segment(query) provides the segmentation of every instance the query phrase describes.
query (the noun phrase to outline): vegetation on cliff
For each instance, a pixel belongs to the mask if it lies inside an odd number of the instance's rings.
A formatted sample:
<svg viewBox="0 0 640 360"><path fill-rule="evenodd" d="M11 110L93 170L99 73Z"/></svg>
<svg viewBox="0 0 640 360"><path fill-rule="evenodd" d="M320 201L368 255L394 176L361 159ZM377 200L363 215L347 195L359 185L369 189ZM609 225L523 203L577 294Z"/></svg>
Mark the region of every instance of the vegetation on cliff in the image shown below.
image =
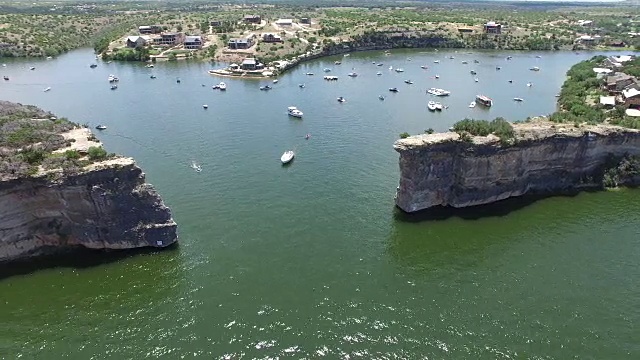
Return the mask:
<svg viewBox="0 0 640 360"><path fill-rule="evenodd" d="M637 178L640 177L640 158L636 156L627 155L620 158L611 156L604 165L604 173L602 179L602 185L606 188L614 188L629 183L633 184L637 182Z"/></svg>
<svg viewBox="0 0 640 360"><path fill-rule="evenodd" d="M453 126L453 130L460 135L460 138L465 141L469 141L471 140L470 136L487 136L491 134L499 137L501 143L504 145L512 144L515 140L515 133L511 124L503 118L499 117L491 121L483 120L477 120L465 118L466 119L456 122Z"/></svg>
<svg viewBox="0 0 640 360"><path fill-rule="evenodd" d="M80 126L64 118L56 118L50 113L33 106L17 104L4 101L0 101L0 179L6 179L17 178L32 175L44 170L61 169L66 173L78 172L81 168L95 161L103 160L109 156L101 147L89 148L86 155L75 149L71 149L63 152L55 151L71 146L75 139L65 138L62 134ZM96 142L95 137L89 140Z"/></svg>

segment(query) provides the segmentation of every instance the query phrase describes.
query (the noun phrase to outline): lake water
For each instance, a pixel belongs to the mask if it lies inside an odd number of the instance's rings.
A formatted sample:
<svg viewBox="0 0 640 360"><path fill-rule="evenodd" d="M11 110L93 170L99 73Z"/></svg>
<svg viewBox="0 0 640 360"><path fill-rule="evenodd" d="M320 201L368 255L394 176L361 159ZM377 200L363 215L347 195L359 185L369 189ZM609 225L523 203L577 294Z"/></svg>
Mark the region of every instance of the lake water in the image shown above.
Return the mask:
<svg viewBox="0 0 640 360"><path fill-rule="evenodd" d="M640 320L640 191L626 190L550 198L479 218L465 213L431 220L403 216L394 207L393 198L398 180L398 156L391 147L400 132L421 133L426 129L445 130L462 117L519 119L554 112L555 99L569 66L594 54L555 53L398 51L387 57L377 51L308 62L282 76L271 91L258 90L266 81L215 78L206 73L211 63L159 63L152 69L133 63L100 63L94 70L88 67L95 60L90 50L78 50L51 60L8 60L0 72L11 80L0 83L0 99L38 105L79 123L106 124L109 129L97 134L109 151L135 157L172 210L179 227L180 245L172 250L137 255L90 266L61 266L7 276L0 280L0 359L51 359L336 358L475 359L636 359L640 358L639 326ZM441 87L453 92L441 101L450 107L441 113L428 112L426 88ZM494 98L492 109L467 108L477 93ZM282 167L278 157L289 148L298 153L291 166ZM287 117L286 108L293 104L305 112L303 121ZM121 78L118 90L110 90L107 78L110 73ZM327 67L341 79L335 83L321 80ZM211 85L225 80L227 92L212 90ZM189 168L192 160L203 166L200 174ZM389 66L405 68L404 74L388 70ZM345 76L353 70L360 74L355 79ZM388 87L399 87L399 93L389 93ZM478 71L476 84L469 70Z"/></svg>

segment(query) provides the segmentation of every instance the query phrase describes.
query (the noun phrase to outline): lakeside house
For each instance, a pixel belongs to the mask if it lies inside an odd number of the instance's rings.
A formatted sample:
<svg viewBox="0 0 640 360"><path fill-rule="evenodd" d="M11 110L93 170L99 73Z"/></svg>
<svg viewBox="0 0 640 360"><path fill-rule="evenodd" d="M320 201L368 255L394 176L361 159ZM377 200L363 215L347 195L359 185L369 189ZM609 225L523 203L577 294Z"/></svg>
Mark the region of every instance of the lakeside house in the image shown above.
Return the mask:
<svg viewBox="0 0 640 360"><path fill-rule="evenodd" d="M484 31L485 33L490 34L501 34L502 32L502 25L493 21L490 21L483 25Z"/></svg>
<svg viewBox="0 0 640 360"><path fill-rule="evenodd" d="M609 108L613 108L616 104L616 101L615 96L600 96L600 101L599 103L605 107Z"/></svg>
<svg viewBox="0 0 640 360"><path fill-rule="evenodd" d="M631 107L640 108L640 91L639 89L635 87L631 87L631 88L623 90L622 93L622 98L624 101L626 106Z"/></svg>
<svg viewBox="0 0 640 360"><path fill-rule="evenodd" d="M240 50L249 49L252 45L253 47L253 41L252 37L246 37L248 38L240 39L236 38L232 39L229 40L227 44L228 48L234 50Z"/></svg>
<svg viewBox="0 0 640 360"><path fill-rule="evenodd" d="M161 36L153 38L153 41L155 45L160 45L173 46L183 42L184 38L184 34L177 32L166 32L161 34L159 35Z"/></svg>
<svg viewBox="0 0 640 360"><path fill-rule="evenodd" d="M275 23L276 25L281 26L292 26L293 24L293 20L291 19L278 19Z"/></svg>
<svg viewBox="0 0 640 360"><path fill-rule="evenodd" d="M606 90L612 93L618 93L622 91L629 86L636 83L638 81L632 76L628 75L624 73L615 73L615 74L607 76L606 81Z"/></svg>
<svg viewBox="0 0 640 360"><path fill-rule="evenodd" d="M311 19L307 17L303 17L299 19L301 24L305 24L310 25L311 23Z"/></svg>
<svg viewBox="0 0 640 360"><path fill-rule="evenodd" d="M163 31L163 27L159 25L144 25L138 27L138 30L140 34L146 34L144 35L154 34L158 34L162 32Z"/></svg>
<svg viewBox="0 0 640 360"><path fill-rule="evenodd" d="M582 35L576 39L575 42L578 43L585 45L592 46L596 44L600 41L601 37L600 35L593 35L595 36L587 35Z"/></svg>
<svg viewBox="0 0 640 360"><path fill-rule="evenodd" d="M249 24L260 24L262 20L261 17L262 16L257 15L253 14L255 15L245 15L243 18L243 22Z"/></svg>
<svg viewBox="0 0 640 360"><path fill-rule="evenodd" d="M183 45L185 49L193 49L197 50L202 48L203 44L203 41L201 36L196 36L192 35L190 36L185 36Z"/></svg>
<svg viewBox="0 0 640 360"><path fill-rule="evenodd" d="M125 43L126 47L131 48L139 48L144 46L152 41L150 36L128 36L125 41Z"/></svg>
<svg viewBox="0 0 640 360"><path fill-rule="evenodd" d="M281 42L284 40L279 35L272 33L264 33L262 36L262 41L268 43L274 43Z"/></svg>
<svg viewBox="0 0 640 360"><path fill-rule="evenodd" d="M249 71L256 70L260 70L264 69L264 65L263 64L258 62L255 58L245 58L239 67L243 70L251 70Z"/></svg>

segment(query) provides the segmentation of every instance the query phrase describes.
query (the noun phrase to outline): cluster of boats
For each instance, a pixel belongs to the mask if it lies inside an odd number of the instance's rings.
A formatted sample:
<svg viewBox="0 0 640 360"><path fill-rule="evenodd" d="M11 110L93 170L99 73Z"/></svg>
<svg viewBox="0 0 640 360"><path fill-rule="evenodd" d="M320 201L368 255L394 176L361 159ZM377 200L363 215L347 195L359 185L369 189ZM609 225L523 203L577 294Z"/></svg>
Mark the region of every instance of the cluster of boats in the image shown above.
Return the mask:
<svg viewBox="0 0 640 360"><path fill-rule="evenodd" d="M212 89L217 90L222 90L222 91L226 90L227 87L225 83L223 82L219 82L221 83L212 86Z"/></svg>
<svg viewBox="0 0 640 360"><path fill-rule="evenodd" d="M427 104L428 109L431 111L440 111L445 107L439 102L429 101Z"/></svg>

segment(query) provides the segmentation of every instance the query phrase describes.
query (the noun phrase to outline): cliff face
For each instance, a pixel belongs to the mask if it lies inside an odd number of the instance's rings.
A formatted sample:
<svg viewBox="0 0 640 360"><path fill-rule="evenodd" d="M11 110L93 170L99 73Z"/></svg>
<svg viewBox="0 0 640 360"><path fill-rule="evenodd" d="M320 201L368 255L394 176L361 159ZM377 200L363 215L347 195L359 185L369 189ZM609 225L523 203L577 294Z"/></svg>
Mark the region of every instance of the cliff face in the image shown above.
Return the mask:
<svg viewBox="0 0 640 360"><path fill-rule="evenodd" d="M152 186L145 183L144 173L128 158L117 158L93 164L87 170L77 174L65 176L55 181L46 175L9 180L0 182L0 261L4 261L46 254L78 247L98 249L123 249L143 247L165 247L177 241L176 226L170 212Z"/></svg>
<svg viewBox="0 0 640 360"><path fill-rule="evenodd" d="M494 136L472 138L473 142L462 142L456 133L421 135L399 140L394 144L394 149L400 153L400 181L396 198L397 206L408 213L436 206L448 206L457 208L485 204L530 193L543 194L555 194L587 187L600 186L604 164L611 156L640 155L640 131L605 125L576 128L571 125L553 125L549 123L514 124L517 142L511 146L501 146L499 140ZM626 181L637 181L637 176Z"/></svg>

